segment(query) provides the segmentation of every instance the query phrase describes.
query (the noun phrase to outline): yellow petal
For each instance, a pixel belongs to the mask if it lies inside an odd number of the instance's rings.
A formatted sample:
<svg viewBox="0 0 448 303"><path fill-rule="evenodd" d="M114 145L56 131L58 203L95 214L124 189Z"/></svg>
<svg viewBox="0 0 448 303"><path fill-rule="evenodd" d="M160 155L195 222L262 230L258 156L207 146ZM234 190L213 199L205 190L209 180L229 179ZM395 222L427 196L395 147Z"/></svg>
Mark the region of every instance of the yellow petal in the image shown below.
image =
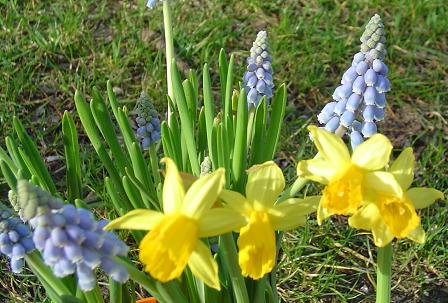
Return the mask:
<svg viewBox="0 0 448 303"><path fill-rule="evenodd" d="M272 216L270 217L272 225L275 230L286 230L293 229L297 227L305 224L306 215L316 211L320 200L322 196L311 196L304 199L289 199L281 203L275 205L274 208L285 215L282 217Z"/></svg>
<svg viewBox="0 0 448 303"><path fill-rule="evenodd" d="M229 206L241 214L243 214L248 211L252 208L252 205L244 196L237 192L229 190L223 189L220 194L220 198Z"/></svg>
<svg viewBox="0 0 448 303"><path fill-rule="evenodd" d="M365 174L364 179L363 185L364 185L366 189L370 189L380 193L390 194L395 195L400 197L403 196L403 191L400 185L391 173L387 172L379 171L371 172Z"/></svg>
<svg viewBox="0 0 448 303"><path fill-rule="evenodd" d="M248 276L255 280L262 278L265 274L270 272L275 264L276 250L276 244L275 233L269 220L269 215L265 212L253 212L250 217L250 221L248 225L240 229L240 235L238 239L239 255L239 263L243 276L247 277Z"/></svg>
<svg viewBox="0 0 448 303"><path fill-rule="evenodd" d="M425 232L421 226L422 225L418 225L415 229L408 234L407 238L408 238L420 244L423 244L425 241L426 237Z"/></svg>
<svg viewBox="0 0 448 303"><path fill-rule="evenodd" d="M218 266L216 262L213 258L210 250L205 244L200 241L197 241L196 246L190 257L188 261L188 265L194 275L203 281L206 285L219 291L220 289L220 283L218 273Z"/></svg>
<svg viewBox="0 0 448 303"><path fill-rule="evenodd" d="M145 271L149 272L153 277L162 282L166 282L179 277L182 273L196 245L199 240L198 235L198 226L197 221L180 214L174 214L172 215L165 215L143 239L140 243L139 259L143 263Z"/></svg>
<svg viewBox="0 0 448 303"><path fill-rule="evenodd" d="M393 148L392 144L390 142L384 135L376 134L370 138L356 147L353 153L352 158L352 162L356 164L356 165L369 171L376 170L383 168L389 161L390 154Z"/></svg>
<svg viewBox="0 0 448 303"><path fill-rule="evenodd" d="M269 161L262 164L253 166L248 171L248 180L246 186L246 196L248 201L257 201L267 206L272 206L285 187L285 182L283 174L280 168L272 161Z"/></svg>
<svg viewBox="0 0 448 303"><path fill-rule="evenodd" d="M394 176L397 180L401 187L405 190L409 188L413 181L414 177L414 161L415 161L413 152L412 148L408 147L402 151L397 159L393 163L391 166L390 171Z"/></svg>
<svg viewBox="0 0 448 303"><path fill-rule="evenodd" d="M161 221L163 214L152 210L144 209L136 209L129 212L123 216L116 219L107 224L104 228L104 230L120 229L143 230L151 230L157 222Z"/></svg>
<svg viewBox="0 0 448 303"><path fill-rule="evenodd" d="M323 129L319 128L315 126L309 126L308 129L312 135L313 141L322 156L330 162L332 163L332 166L336 167L344 165L350 161L350 155L347 147L344 143L341 138Z"/></svg>
<svg viewBox="0 0 448 303"><path fill-rule="evenodd" d="M322 203L320 202L317 209L317 219L318 225L321 225L323 221L324 220L332 215L332 213L323 207L322 208ZM321 200L322 202L322 199Z"/></svg>
<svg viewBox="0 0 448 303"><path fill-rule="evenodd" d="M176 212L180 210L182 206L184 200L185 192L182 181L180 177L179 172L173 160L169 158L165 157L160 161L166 164L166 173L164 182L163 187L163 209L165 214L168 214Z"/></svg>
<svg viewBox="0 0 448 303"><path fill-rule="evenodd" d="M219 235L224 234L233 230L240 229L246 223L246 219L241 215L232 209L220 208L214 208L216 209L211 209L205 212L199 220L199 237L210 237Z"/></svg>
<svg viewBox="0 0 448 303"><path fill-rule="evenodd" d="M349 225L355 228L360 229L367 230L371 231L373 236L375 245L379 247L383 247L392 241L394 237L382 219L378 207L373 203L369 203L363 207L349 218Z"/></svg>
<svg viewBox="0 0 448 303"><path fill-rule="evenodd" d="M444 194L442 192L432 188L416 187L409 189L406 193L409 198L412 202L415 208L418 209L426 208L427 207L434 203L436 200L444 198Z"/></svg>
<svg viewBox="0 0 448 303"><path fill-rule="evenodd" d="M327 184L332 177L333 177L336 172L335 168L331 165L333 164L322 157L317 157L310 160L303 160L298 163L297 168L297 172L298 176L314 181L324 184Z"/></svg>
<svg viewBox="0 0 448 303"><path fill-rule="evenodd" d="M214 172L201 177L195 182L191 186L185 196L185 201L181 212L193 218L199 218L205 211L210 209L216 201L225 183L225 173L224 169L220 168Z"/></svg>

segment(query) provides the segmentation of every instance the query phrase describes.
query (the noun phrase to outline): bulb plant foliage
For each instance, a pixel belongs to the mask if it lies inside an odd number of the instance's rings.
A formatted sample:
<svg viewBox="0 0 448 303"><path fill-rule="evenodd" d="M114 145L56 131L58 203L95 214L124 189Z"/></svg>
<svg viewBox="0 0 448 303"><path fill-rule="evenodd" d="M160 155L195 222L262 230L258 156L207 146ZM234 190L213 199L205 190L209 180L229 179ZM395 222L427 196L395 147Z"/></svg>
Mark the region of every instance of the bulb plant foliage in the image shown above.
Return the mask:
<svg viewBox="0 0 448 303"><path fill-rule="evenodd" d="M0 148L0 170L10 188L9 199L16 213L8 208L0 207L0 252L9 257L12 271L19 273L25 263L42 283L50 299L56 302L131 302L136 282L160 302L238 302L280 302L275 283L277 259L282 232L307 224L307 216L316 212L319 226L328 217L337 215L348 216L348 224L354 228L370 231L381 256L378 262L379 269L391 267L384 251L394 239L408 238L422 244L426 239L417 211L444 197L439 190L412 186L414 158L411 148L406 148L395 161L389 162L393 147L387 137L377 133L376 122L384 118L385 94L390 88L387 74L384 24L378 14L371 17L361 38L361 48L333 94L333 102L328 103L317 117L322 127L308 126L310 133L318 152L313 159L301 160L297 166L298 177L291 187L286 187L284 175L274 159L286 105L286 87L283 83L274 91L272 60L265 31L260 31L251 49L242 85L235 88L234 55L229 58L221 51L218 65L219 85L212 85L208 65L204 65L201 81L192 70L183 80L174 59L169 1L164 1L163 8L167 52L168 120L162 122L147 95L143 93L137 101L134 112L137 129L133 128L128 107L120 107L109 81L106 98L94 87L91 102L85 101L80 92L75 92L75 105L83 129L104 166L106 197L99 195L103 203L100 213L107 213L109 218L97 221L94 214L83 201L82 166L77 130L72 116L66 111L62 121L67 188L60 194L35 144L18 119L12 119L17 139L5 137L7 149ZM390 273L378 269L378 303L390 302ZM324 185L320 196L309 196L299 192L310 180ZM97 278L102 272L108 277L109 299L99 287ZM347 134L351 139L351 152L341 138ZM109 230L119 229L123 240ZM147 1L151 9L159 1ZM220 87L216 94L211 87Z"/></svg>

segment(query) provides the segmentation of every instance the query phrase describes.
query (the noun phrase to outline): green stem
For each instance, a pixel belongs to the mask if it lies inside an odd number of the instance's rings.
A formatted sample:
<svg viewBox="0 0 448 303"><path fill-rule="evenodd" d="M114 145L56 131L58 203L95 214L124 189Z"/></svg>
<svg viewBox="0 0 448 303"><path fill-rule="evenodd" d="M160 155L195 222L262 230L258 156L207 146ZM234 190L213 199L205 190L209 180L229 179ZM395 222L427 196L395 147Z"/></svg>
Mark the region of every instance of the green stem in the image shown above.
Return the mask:
<svg viewBox="0 0 448 303"><path fill-rule="evenodd" d="M246 286L245 281L241 274L241 271L238 264L238 258L236 249L235 244L232 233L228 233L220 237L221 239L222 255L224 259L232 284L235 297L237 303L249 303L249 299Z"/></svg>
<svg viewBox="0 0 448 303"><path fill-rule="evenodd" d="M44 264L37 251L33 251L25 256L25 260L30 266L30 267L35 269L39 274L52 288L59 296L67 295L71 295L69 289L63 284L61 280L56 277L49 268L49 267Z"/></svg>
<svg viewBox="0 0 448 303"><path fill-rule="evenodd" d="M159 202L162 201L161 192L157 191L158 186L161 182L161 178L158 163L159 160L157 156L156 144L151 144L150 147L149 151L150 155L150 162L152 173L152 175L154 179L155 188Z"/></svg>
<svg viewBox="0 0 448 303"><path fill-rule="evenodd" d="M174 95L171 76L171 65L173 61L174 57L174 46L173 39L172 24L172 20L170 7L169 0L165 0L163 3L164 28L165 34L166 54L167 76L167 80L168 94L170 98L174 101ZM171 122L171 111L168 103L168 125L171 125L170 120Z"/></svg>
<svg viewBox="0 0 448 303"><path fill-rule="evenodd" d="M277 203L283 202L285 200L295 196L295 195L310 181L301 177L298 177L293 184L284 191L282 195L278 200Z"/></svg>
<svg viewBox="0 0 448 303"><path fill-rule="evenodd" d="M376 303L391 303L391 272L392 256L393 252L391 242L386 247L378 248L377 263L377 282Z"/></svg>

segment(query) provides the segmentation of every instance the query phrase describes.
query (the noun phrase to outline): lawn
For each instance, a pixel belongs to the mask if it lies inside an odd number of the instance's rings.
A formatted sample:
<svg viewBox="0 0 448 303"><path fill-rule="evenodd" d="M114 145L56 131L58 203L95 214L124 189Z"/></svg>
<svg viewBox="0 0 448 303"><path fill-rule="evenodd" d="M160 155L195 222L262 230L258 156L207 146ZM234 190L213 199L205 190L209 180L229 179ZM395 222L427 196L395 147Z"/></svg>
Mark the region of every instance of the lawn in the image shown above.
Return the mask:
<svg viewBox="0 0 448 303"><path fill-rule="evenodd" d="M192 69L199 73L204 62L210 63L213 86L218 87L217 61L220 48L235 54L236 75L242 75L252 42L259 30L268 31L272 53L275 85L286 82L288 94L287 112L276 160L287 170L290 182L295 176L294 166L300 159L311 157L316 153L306 134L306 124L317 123L316 116L324 104L328 102L344 71L350 66L353 54L358 52L363 27L374 13L382 15L385 26L388 52L386 57L392 89L387 95L386 119L378 128L393 141L397 155L405 146L413 146L418 160L414 185L434 187L448 194L448 8L445 1L280 1L230 0L226 1L177 1L173 12L175 48L182 71ZM148 11L142 1L0 1L0 144L4 147L4 136L12 134L12 115L18 115L37 143L61 191L64 187L64 172L61 121L64 110L71 112L79 127L82 145L83 181L89 201L100 202L104 196L103 169L81 128L72 99L77 88L88 97L94 84L104 93L107 79L111 80L120 101L132 108L142 89L148 92L161 112L166 110L165 58L163 51L163 28L161 7ZM285 302L375 302L375 246L368 235L346 227L344 218L331 219L318 226L314 216L307 226L286 234L283 241L278 276L278 290ZM428 238L423 246L404 240L394 244L393 282L393 302L448 302L448 210L446 199L420 212ZM0 302L27 302L32 299L44 301L42 292L29 272L12 277L6 270L6 259L1 257ZM0 190L5 198L7 186L1 181ZM308 186L307 191L316 192L318 187Z"/></svg>

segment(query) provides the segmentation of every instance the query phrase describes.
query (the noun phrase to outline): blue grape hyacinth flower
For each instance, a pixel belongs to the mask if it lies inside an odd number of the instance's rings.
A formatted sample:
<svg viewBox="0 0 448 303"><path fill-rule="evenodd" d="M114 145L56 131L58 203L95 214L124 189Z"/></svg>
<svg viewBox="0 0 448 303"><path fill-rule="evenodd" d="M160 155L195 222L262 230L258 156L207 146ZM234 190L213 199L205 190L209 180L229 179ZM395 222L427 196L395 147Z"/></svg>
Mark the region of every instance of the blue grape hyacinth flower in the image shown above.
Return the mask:
<svg viewBox="0 0 448 303"><path fill-rule="evenodd" d="M84 291L92 290L96 283L95 270L100 267L113 279L118 282L123 283L127 281L129 275L125 267L114 262L113 257L118 256L126 256L128 251L127 245L116 237L112 232L104 231L103 227L107 224L107 220L96 221L93 215L89 210L76 207L70 204L63 204L59 198L55 198L51 194L32 184L27 181L19 180L17 185L18 203L21 209L27 209L24 215L34 229L32 238L35 246L41 253L44 261L53 271L57 277L63 277L76 273L79 287Z"/></svg>
<svg viewBox="0 0 448 303"><path fill-rule="evenodd" d="M13 211L0 205L0 252L6 255L10 258L10 264L12 272L19 273L22 271L24 264L24 256L35 249L31 232L28 226L24 224L24 222L14 215Z"/></svg>
<svg viewBox="0 0 448 303"><path fill-rule="evenodd" d="M386 65L383 61L386 54L385 44L386 40L385 35L384 26L379 15L375 14L368 23L361 38L361 51L354 55L351 67L346 70L341 79L341 85L336 88L333 94L333 101L325 105L318 117L319 123L323 125L325 129L343 137L346 133L350 138L351 144L353 149L367 138L378 132L376 122L383 120L386 103L385 93L390 90L390 83L387 77L388 69Z"/></svg>
<svg viewBox="0 0 448 303"><path fill-rule="evenodd" d="M146 93L142 92L141 95L137 101L135 111L137 115L136 122L138 126L137 131L137 138L140 140L142 148L145 150L149 149L150 145L160 140L161 136L160 120L159 119L158 114L149 98Z"/></svg>
<svg viewBox="0 0 448 303"><path fill-rule="evenodd" d="M146 5L149 9L153 9L157 4L158 1L156 0L148 0ZM164 0L159 0L159 2L161 2Z"/></svg>
<svg viewBox="0 0 448 303"><path fill-rule="evenodd" d="M273 72L272 67L272 58L270 54L268 40L266 31L259 31L250 51L250 55L247 59L247 70L243 77L243 82L247 95L247 100L249 107L257 107L262 97L266 96L267 103L272 96L274 85L272 76Z"/></svg>

